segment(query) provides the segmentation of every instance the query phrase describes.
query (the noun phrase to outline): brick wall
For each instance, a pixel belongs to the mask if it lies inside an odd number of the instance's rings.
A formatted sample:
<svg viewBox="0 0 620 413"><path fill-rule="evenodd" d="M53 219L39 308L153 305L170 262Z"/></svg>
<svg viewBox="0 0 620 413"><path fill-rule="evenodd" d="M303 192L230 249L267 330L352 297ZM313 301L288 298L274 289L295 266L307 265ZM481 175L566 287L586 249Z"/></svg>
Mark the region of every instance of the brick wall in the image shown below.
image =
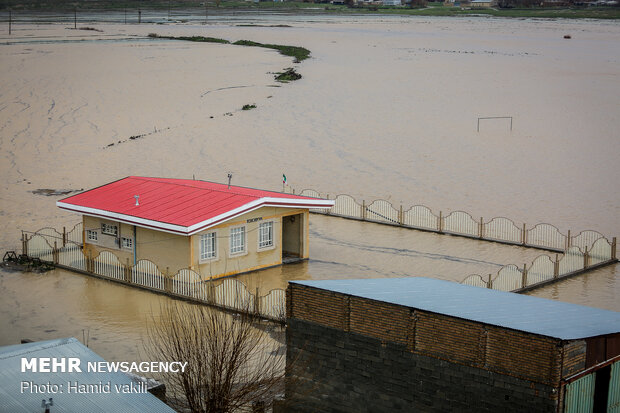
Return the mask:
<svg viewBox="0 0 620 413"><path fill-rule="evenodd" d="M287 315L289 319L289 351L307 353L317 358L309 364L318 370L318 379L311 374L305 378L321 389L322 395L313 402L359 396L372 405L378 404L387 410L400 406L407 410L417 406L422 411L440 411L448 407L464 411L484 400L488 401L487 411L502 410L517 411L532 402L545 411L555 411L557 406L559 381L569 373L581 369L585 360L585 343L581 341L567 342L383 302L345 295L291 283L287 292ZM352 403L343 401L343 405L328 411L367 411L353 409ZM373 382L372 389L360 385L366 382ZM321 369L333 370L331 374ZM446 405L445 398L452 401Z"/></svg>
<svg viewBox="0 0 620 413"><path fill-rule="evenodd" d="M525 412L555 412L554 388L551 386L411 352L405 344L388 342L375 338L293 318L288 320L287 335L287 361L290 370L286 382L286 404L278 411L295 412L371 413L394 412Z"/></svg>

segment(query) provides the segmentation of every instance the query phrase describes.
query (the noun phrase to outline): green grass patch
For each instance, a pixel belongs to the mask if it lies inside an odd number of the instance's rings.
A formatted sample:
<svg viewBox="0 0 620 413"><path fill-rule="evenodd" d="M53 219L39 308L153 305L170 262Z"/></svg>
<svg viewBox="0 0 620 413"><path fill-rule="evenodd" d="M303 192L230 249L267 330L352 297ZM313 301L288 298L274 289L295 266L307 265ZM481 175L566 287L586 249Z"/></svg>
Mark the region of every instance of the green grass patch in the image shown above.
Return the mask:
<svg viewBox="0 0 620 413"><path fill-rule="evenodd" d="M294 57L295 59L295 63L298 63L310 57L310 51L302 47L270 44L264 44L248 40L240 40L233 43L235 45L250 46L268 48L278 50L282 55Z"/></svg>
<svg viewBox="0 0 620 413"><path fill-rule="evenodd" d="M245 104L242 108L242 110L250 110L256 108L256 105L254 104Z"/></svg>
<svg viewBox="0 0 620 413"><path fill-rule="evenodd" d="M154 33L150 33L147 37L163 39L180 40L198 42L218 43L223 44L230 44L230 41L224 39L218 38L199 36L181 36L177 37L171 36L161 36Z"/></svg>
<svg viewBox="0 0 620 413"><path fill-rule="evenodd" d="M284 83L288 83L288 82L297 80L302 78L301 74L297 73L294 68L286 68L283 72L279 72L275 74L275 80Z"/></svg>

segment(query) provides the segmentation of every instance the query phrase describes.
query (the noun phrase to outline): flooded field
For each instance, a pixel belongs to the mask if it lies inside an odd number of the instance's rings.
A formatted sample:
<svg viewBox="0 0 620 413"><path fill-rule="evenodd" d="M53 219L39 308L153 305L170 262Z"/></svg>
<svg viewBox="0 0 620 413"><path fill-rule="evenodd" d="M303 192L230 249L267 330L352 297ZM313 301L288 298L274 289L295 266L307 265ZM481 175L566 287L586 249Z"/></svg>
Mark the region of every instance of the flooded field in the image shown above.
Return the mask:
<svg viewBox="0 0 620 413"><path fill-rule="evenodd" d="M88 23L99 31L69 30L67 24L16 24L10 37L5 27L0 30L0 172L3 178L0 199L0 250L19 249L20 229L71 226L79 219L54 207L60 196L43 196L38 189L84 190L130 175L204 179L223 182L231 171L234 184L281 191L282 172L293 189L313 188L327 194L349 193L359 200L386 199L396 205L424 204L436 211L466 210L476 217L506 216L518 223L552 222L564 233L592 229L611 237L620 235L620 193L616 188L620 173L618 129L620 26L613 22L591 21L506 20L481 18L328 17L245 15L202 23L125 25ZM458 281L473 273L488 275L506 264L528 265L542 251L312 215L309 261L239 277L259 289L283 288L288 279L365 278L421 275ZM21 338L42 339L72 335L81 339L83 329L90 329L92 348L108 359L134 357L147 318L162 298L157 295L58 270L41 275L0 272L0 328L7 332L0 340L0 345L14 343ZM620 311L620 271L617 264L538 291L532 294ZM147 38L148 33L163 35L196 35L302 46L311 50L312 58L300 63L267 49ZM275 83L273 73L293 66L304 78L288 84ZM478 121L479 117L512 116L513 128L504 120ZM241 111L244 104L255 104L257 109ZM291 27L263 27L283 23Z"/></svg>

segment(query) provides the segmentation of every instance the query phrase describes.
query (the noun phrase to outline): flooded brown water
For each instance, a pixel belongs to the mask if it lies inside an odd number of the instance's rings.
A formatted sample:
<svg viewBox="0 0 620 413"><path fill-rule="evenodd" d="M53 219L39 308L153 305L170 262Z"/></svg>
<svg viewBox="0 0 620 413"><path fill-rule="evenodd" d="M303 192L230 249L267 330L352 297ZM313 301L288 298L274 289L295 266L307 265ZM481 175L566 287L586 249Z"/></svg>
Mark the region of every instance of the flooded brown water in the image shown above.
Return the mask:
<svg viewBox="0 0 620 413"><path fill-rule="evenodd" d="M64 25L16 25L12 36L0 31L0 146L2 185L0 200L0 250L19 249L19 230L71 226L79 219L54 207L57 199L31 193L40 188L79 190L93 187L131 174L224 181L231 171L234 184L279 190L283 172L296 190L310 187L329 194L348 193L361 200L384 198L397 205L425 204L437 211L465 210L478 217L505 216L530 225L543 221L557 225L561 231L598 230L608 237L620 235L620 192L616 189L620 168L618 59L620 55L620 27L613 22L379 17L319 17L308 19L262 16L260 22L287 22L291 27L238 27L239 21L216 21L208 25L95 25L101 32L67 30ZM505 264L529 264L541 251L313 215L311 219L310 261L240 277L253 287L282 288L288 279L428 276L459 281L471 273L492 274ZM0 329L9 332L0 339L0 345L13 343L22 338L41 339L72 335L81 339L82 329L90 329L92 347L107 359L134 357L146 318L162 297L59 270L41 275L0 272ZM535 295L620 311L620 272L617 265L538 291ZM312 58L299 65L269 49L145 39L151 31L163 35L199 35L303 46L312 51ZM304 78L291 84L275 84L272 73L294 65ZM478 116L513 116L513 131L503 120L484 121L476 132ZM248 102L257 104L253 111L240 111Z"/></svg>

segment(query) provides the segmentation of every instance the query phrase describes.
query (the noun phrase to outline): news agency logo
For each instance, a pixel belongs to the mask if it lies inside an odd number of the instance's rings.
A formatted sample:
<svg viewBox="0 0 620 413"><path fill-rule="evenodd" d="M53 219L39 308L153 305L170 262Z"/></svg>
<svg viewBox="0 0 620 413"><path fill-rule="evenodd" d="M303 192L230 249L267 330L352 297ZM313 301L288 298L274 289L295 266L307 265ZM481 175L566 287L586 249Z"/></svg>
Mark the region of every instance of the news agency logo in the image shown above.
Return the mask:
<svg viewBox="0 0 620 413"><path fill-rule="evenodd" d="M83 368L88 372L104 373L111 372L136 373L184 373L187 363L175 361L171 362L154 361L148 362L129 362L125 361L117 362L95 361L90 361L83 367L80 359L75 357L59 357L61 358L49 357L27 358L21 357L21 372L46 373L79 373L83 372Z"/></svg>

